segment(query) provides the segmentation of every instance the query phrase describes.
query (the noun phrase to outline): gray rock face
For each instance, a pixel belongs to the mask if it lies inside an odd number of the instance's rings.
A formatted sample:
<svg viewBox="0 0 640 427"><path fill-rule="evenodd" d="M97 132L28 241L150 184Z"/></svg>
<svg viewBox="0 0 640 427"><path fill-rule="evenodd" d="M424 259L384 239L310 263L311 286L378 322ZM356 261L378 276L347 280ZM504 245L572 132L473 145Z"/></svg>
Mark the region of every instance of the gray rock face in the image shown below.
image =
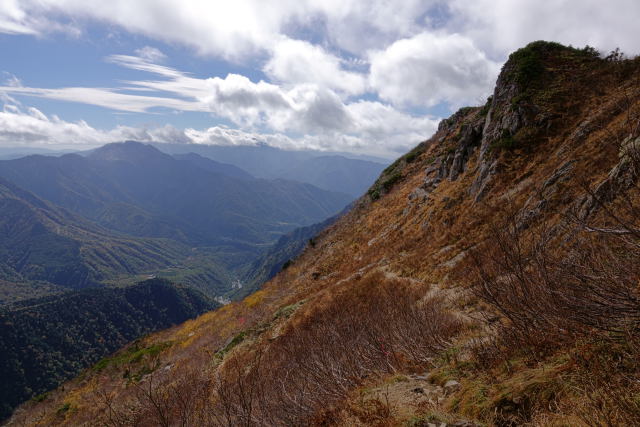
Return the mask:
<svg viewBox="0 0 640 427"><path fill-rule="evenodd" d="M474 196L476 202L482 200L489 190L491 185L491 181L497 170L497 161L495 157L490 155L490 147L504 137L513 137L521 129L532 124L539 111L534 105L528 104L524 106L513 101L522 95L522 88L510 77L513 73L513 64L507 63L503 69L497 81L489 110L481 133L482 137L480 147L476 178L468 191ZM537 127L544 124L536 122Z"/></svg>
<svg viewBox="0 0 640 427"><path fill-rule="evenodd" d="M532 118L536 113L536 107L531 105L524 106L518 103L514 104L514 100L521 96L523 91L519 84L513 80L512 76L514 73L514 64L507 63L501 72L496 83L489 112L482 133L481 155L485 154L490 144L500 139L506 134L512 136L523 127L531 124Z"/></svg>
<svg viewBox="0 0 640 427"><path fill-rule="evenodd" d="M492 177L497 173L497 159L488 159L484 157L478 162L480 162L476 176L472 184L469 189L470 194L474 195L474 200L477 202L482 200L487 193L489 189Z"/></svg>
<svg viewBox="0 0 640 427"><path fill-rule="evenodd" d="M618 193L627 189L638 179L640 172L633 167L632 159L640 157L640 137L636 138L629 136L622 142L619 153L619 161L610 171L608 175L595 189L592 194L585 196L582 200L578 201L577 208L578 218L584 220L597 208L600 203L613 200Z"/></svg>
<svg viewBox="0 0 640 427"><path fill-rule="evenodd" d="M482 135L482 122L467 124L462 131L455 149L453 152L438 156L425 170L425 178L421 186L415 189L409 196L410 202L424 202L428 200L430 192L431 194L443 180L455 181L465 171L469 159L481 141ZM453 120L460 113L456 113L452 118L442 121L439 127L439 130L449 134L457 125Z"/></svg>
<svg viewBox="0 0 640 427"><path fill-rule="evenodd" d="M450 181L454 181L465 171L467 162L469 158L475 149L480 143L483 133L483 126L481 122L472 125L468 125L463 131L456 150L453 155L453 158L448 172L448 178Z"/></svg>
<svg viewBox="0 0 640 427"><path fill-rule="evenodd" d="M491 143L498 138L488 136L491 129L495 133L496 126L491 127L492 123L492 118L496 100L495 101L495 93L482 130L482 136L478 160L477 173L475 178L469 190L470 194L475 196L475 202L479 201L484 197L489 183L492 177L496 172L497 163L494 159L490 159L488 153ZM496 92L499 90L496 87Z"/></svg>
<svg viewBox="0 0 640 427"><path fill-rule="evenodd" d="M428 191L421 187L418 187L411 192L408 197L410 201L426 201L428 197L429 193Z"/></svg>
<svg viewBox="0 0 640 427"><path fill-rule="evenodd" d="M531 222L540 216L549 207L549 202L559 190L559 184L569 180L575 164L574 160L566 162L556 169L545 181L539 191L529 197L516 219L516 226L518 230L527 229Z"/></svg>
<svg viewBox="0 0 640 427"><path fill-rule="evenodd" d="M428 200L430 193L436 189L438 185L442 180L442 176L444 172L442 158L437 158L434 163L427 167L425 170L426 177L421 186L418 187L412 191L409 196L410 202L424 203Z"/></svg>
<svg viewBox="0 0 640 427"><path fill-rule="evenodd" d="M558 183L568 180L570 173L573 169L575 164L575 160L570 160L565 163L555 170L549 178L545 181L543 185L542 190L543 197L547 197L556 191Z"/></svg>

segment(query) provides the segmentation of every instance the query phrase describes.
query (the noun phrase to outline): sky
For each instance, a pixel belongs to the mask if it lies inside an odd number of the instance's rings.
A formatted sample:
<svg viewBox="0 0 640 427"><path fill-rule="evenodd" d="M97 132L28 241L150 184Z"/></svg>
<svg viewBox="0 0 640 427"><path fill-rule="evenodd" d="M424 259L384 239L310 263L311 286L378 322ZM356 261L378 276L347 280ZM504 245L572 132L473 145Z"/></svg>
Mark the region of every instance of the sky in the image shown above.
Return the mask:
<svg viewBox="0 0 640 427"><path fill-rule="evenodd" d="M205 144L266 144L287 149L312 149L348 152L394 158L431 136L439 121L463 106L483 104L493 90L494 83L509 53L535 40L550 40L581 47L588 44L605 53L618 47L630 56L640 53L640 0L231 0L0 0L0 147L47 147L53 149L82 149L124 140Z"/></svg>

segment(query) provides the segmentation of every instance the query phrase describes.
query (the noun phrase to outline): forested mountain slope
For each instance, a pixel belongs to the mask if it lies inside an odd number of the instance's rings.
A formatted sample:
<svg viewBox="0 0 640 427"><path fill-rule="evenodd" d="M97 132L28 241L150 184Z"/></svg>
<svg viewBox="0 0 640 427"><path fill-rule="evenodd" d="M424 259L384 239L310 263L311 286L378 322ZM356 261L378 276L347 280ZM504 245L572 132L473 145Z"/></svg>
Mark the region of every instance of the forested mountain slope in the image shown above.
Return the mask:
<svg viewBox="0 0 640 427"><path fill-rule="evenodd" d="M24 404L9 422L14 425L235 425L529 425L637 425L640 421L637 397L640 393L638 285L640 278L640 190L637 183L640 169L640 60L599 57L592 48L579 49L538 41L513 53L503 68L492 96L484 106L465 108L440 123L437 133L389 166L350 212L319 234L298 258L257 292L240 301L144 339L139 345L148 348L172 341L170 348L73 379L41 402ZM125 376L149 365L157 367L139 378Z"/></svg>
<svg viewBox="0 0 640 427"><path fill-rule="evenodd" d="M97 285L101 281L123 274L132 274L167 267L177 260L186 257L187 249L184 245L162 239L132 238L112 233L80 217L43 200L28 192L6 181L0 179L0 267L0 279L5 281L3 287L27 286L31 289L48 288L52 285L62 288L75 289ZM10 301L15 295L7 290L6 300Z"/></svg>
<svg viewBox="0 0 640 427"><path fill-rule="evenodd" d="M278 241L257 259L246 267L246 272L242 277L242 288L238 289L233 295L235 300L248 295L258 290L265 283L282 270L288 268L294 260L304 249L308 245L315 246L315 237L323 230L335 222L341 215L337 215L322 222L306 227L299 228L279 238ZM349 210L345 209L342 214L346 213Z"/></svg>
<svg viewBox="0 0 640 427"><path fill-rule="evenodd" d="M153 331L166 328L220 306L199 292L154 278L126 288L113 288L89 289L64 295L33 299L0 310L0 346L3 350L0 359L0 374L3 384L0 388L0 417L6 417L15 405L32 396L44 393L130 341ZM133 345L137 352L146 353ZM105 365L110 362L106 360L101 363ZM153 348L145 351L154 352Z"/></svg>

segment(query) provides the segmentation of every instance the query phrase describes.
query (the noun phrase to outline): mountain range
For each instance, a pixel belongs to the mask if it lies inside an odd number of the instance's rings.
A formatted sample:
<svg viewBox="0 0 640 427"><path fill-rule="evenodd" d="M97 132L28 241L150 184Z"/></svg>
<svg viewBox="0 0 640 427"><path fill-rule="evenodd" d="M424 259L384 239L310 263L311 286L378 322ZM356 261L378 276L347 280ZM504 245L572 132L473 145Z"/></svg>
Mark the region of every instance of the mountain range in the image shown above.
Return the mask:
<svg viewBox="0 0 640 427"><path fill-rule="evenodd" d="M289 179L310 184L325 190L347 193L355 199L363 194L383 169L388 165L389 161L385 159L368 156L356 156L346 153L331 153L309 150L284 150L264 144L227 146L223 145L174 144L162 143L156 143L152 145L162 151L175 155L194 153L201 156L238 167L256 177L268 179Z"/></svg>
<svg viewBox="0 0 640 427"><path fill-rule="evenodd" d="M186 256L187 247L180 243L157 238L133 238L111 232L81 217L42 199L0 178L0 209L3 214L0 220L0 274L3 282L13 284L13 289L26 286L29 294L43 292L51 287L57 291L95 286L105 279L119 275L164 268L172 264L175 260Z"/></svg>
<svg viewBox="0 0 640 427"><path fill-rule="evenodd" d="M271 241L278 233L321 220L344 207L350 200L349 196L326 192L305 184L281 180L239 179L237 175L226 175L214 162L192 156L178 160L150 146L133 142L110 144L92 152L85 157L75 154L56 157L35 156L0 162L0 175L21 187L64 208L122 232L159 238L163 233L163 224L169 221L191 241L208 244L223 241L231 236L235 240L262 243ZM120 224L125 206L132 206L131 213L139 223L126 221ZM147 213L147 217L142 216L139 209Z"/></svg>
<svg viewBox="0 0 640 427"><path fill-rule="evenodd" d="M230 290L234 275L286 232L321 221L343 209L352 199L346 194L325 191L311 185L283 179L269 180L256 178L236 167L192 154L173 157L150 146L134 142L108 144L85 155L68 154L57 157L34 155L14 160L0 161L0 176L20 191L30 202L16 203L17 197L6 197L6 220L15 226L9 232L14 240L4 240L14 248L22 244L49 248L57 256L44 261L61 266L55 271L49 269L41 273L30 272L28 260L12 260L23 253L13 250L8 262L21 273L20 280L37 280L74 287L115 279L121 275L156 274L169 267L168 275L192 285L213 296L220 295ZM51 239L66 250L60 251L53 245L41 245L42 239ZM8 268L3 280L14 281L18 278ZM27 208L38 213L28 218L23 213ZM44 224L34 230L37 220ZM49 232L37 234L41 227ZM63 261L62 256L76 258Z"/></svg>

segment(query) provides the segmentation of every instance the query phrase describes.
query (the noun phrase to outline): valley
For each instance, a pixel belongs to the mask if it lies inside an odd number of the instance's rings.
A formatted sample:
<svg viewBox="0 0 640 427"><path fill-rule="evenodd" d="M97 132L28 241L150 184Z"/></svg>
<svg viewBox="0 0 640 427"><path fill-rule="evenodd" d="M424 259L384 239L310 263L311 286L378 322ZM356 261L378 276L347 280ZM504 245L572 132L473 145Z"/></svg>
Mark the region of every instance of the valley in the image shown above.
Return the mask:
<svg viewBox="0 0 640 427"><path fill-rule="evenodd" d="M346 194L326 191L299 181L257 179L240 168L191 153L173 157L146 144L127 142L107 145L87 153L56 156L34 155L0 162L0 209L2 213L0 259L1 336L5 350L0 366L8 394L2 396L2 417L23 400L45 393L126 343L252 293L276 273L324 227L320 221L344 209L352 198Z"/></svg>
<svg viewBox="0 0 640 427"><path fill-rule="evenodd" d="M72 225L56 223L56 230L78 228L81 223L95 230L92 238L87 230L81 231L83 243L68 243L76 246L78 260L68 264L86 263L86 273L68 273L72 277L54 278L30 273L26 279L37 279L73 288L107 281L120 282L135 274L163 276L179 280L213 297L224 296L232 290L230 283L240 277L243 270L280 236L297 228L319 222L343 209L352 199L346 194L330 192L296 181L257 179L236 167L192 154L174 158L148 145L130 142L107 145L84 156L73 154L51 157L36 155L0 162L0 177L10 181L25 194L24 189L45 200L53 210L57 209ZM131 242L132 249L113 251L97 248L100 234ZM147 253L141 254L134 252L136 245L143 245ZM7 197L7 203L16 199Z"/></svg>

